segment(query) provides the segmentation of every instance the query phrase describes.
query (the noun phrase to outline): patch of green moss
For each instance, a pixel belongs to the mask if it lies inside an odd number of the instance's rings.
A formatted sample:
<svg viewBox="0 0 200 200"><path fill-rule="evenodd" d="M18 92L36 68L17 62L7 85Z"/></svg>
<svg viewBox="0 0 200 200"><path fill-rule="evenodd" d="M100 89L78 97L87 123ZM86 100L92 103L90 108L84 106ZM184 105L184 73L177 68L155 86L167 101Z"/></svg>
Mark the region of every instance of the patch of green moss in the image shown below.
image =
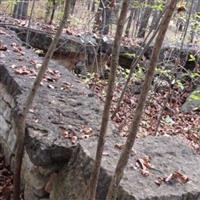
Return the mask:
<svg viewBox="0 0 200 200"><path fill-rule="evenodd" d="M200 89L195 90L192 94L194 95L196 95L200 96Z"/></svg>
<svg viewBox="0 0 200 200"><path fill-rule="evenodd" d="M199 90L195 90L194 93L193 91L189 98L190 101L199 101L200 103L200 89L197 89Z"/></svg>
<svg viewBox="0 0 200 200"><path fill-rule="evenodd" d="M127 53L122 53L124 54L120 55L128 59L132 59L135 58L135 53L131 53L125 52Z"/></svg>

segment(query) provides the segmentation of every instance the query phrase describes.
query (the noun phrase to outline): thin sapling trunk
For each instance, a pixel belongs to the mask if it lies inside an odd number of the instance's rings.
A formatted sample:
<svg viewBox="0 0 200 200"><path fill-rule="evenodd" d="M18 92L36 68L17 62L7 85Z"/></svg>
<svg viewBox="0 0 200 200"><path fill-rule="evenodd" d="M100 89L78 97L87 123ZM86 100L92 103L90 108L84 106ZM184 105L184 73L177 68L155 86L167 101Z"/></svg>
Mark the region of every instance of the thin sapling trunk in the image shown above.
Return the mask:
<svg viewBox="0 0 200 200"><path fill-rule="evenodd" d="M123 176L124 170L128 162L129 156L132 150L133 145L135 141L141 119L148 94L154 75L155 69L159 56L161 47L166 33L169 25L170 20L176 7L178 0L171 0L169 4L161 22L160 27L157 38L156 39L151 58L148 71L147 72L142 90L135 113L129 132L126 142L119 159L113 176L110 185L106 199L107 200L116 200L119 184Z"/></svg>
<svg viewBox="0 0 200 200"><path fill-rule="evenodd" d="M60 26L56 33L55 37L52 42L49 48L43 61L42 65L33 85L29 93L25 103L22 111L18 111L21 113L16 113L17 117L17 120L15 121L16 127L17 142L16 155L16 165L14 177L14 200L20 200L20 187L21 179L20 181L21 175L21 170L23 155L24 150L25 130L25 126L26 117L31 106L33 102L34 98L46 71L50 60L53 54L57 44L59 40L59 38L66 23L69 14L70 8L70 0L66 0L65 4L65 8L63 18L60 24Z"/></svg>
<svg viewBox="0 0 200 200"><path fill-rule="evenodd" d="M129 0L123 0L123 3L121 13L118 21L117 28L115 36L114 44L112 52L111 68L111 72L109 80L106 99L103 112L101 126L99 138L97 146L96 156L93 169L91 176L89 192L89 196L88 200L95 200L98 180L99 175L100 171L100 168L104 146L106 133L109 119L110 109L113 96L113 91L115 83L116 73L117 68L118 64L120 49L120 45L124 26L128 10L129 4Z"/></svg>

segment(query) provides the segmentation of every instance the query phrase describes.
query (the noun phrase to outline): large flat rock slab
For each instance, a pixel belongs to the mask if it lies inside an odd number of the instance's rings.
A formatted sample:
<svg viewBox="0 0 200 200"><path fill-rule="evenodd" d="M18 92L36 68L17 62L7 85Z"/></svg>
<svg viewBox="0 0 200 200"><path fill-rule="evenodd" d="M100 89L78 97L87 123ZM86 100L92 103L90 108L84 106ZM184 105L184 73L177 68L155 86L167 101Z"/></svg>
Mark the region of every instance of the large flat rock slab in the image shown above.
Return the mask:
<svg viewBox="0 0 200 200"><path fill-rule="evenodd" d="M199 178L200 172L199 166L200 164L200 158L188 145L184 140L178 137L173 137L162 136L158 137L148 137L144 139L137 139L133 155L131 156L123 178L120 187L117 199L122 200L200 200L200 180ZM94 157L93 150L95 147L95 142L87 144L81 141L81 147L78 154L58 175L54 189L53 199L62 200L66 197L70 200L76 199L79 200L84 200L84 195L88 186L92 163L91 158ZM114 148L116 139L114 135L107 140L103 160L102 168L100 176L100 182L98 186L97 200L104 200L109 182L118 158L120 151ZM179 182L163 183L159 186L155 183L159 177L167 177L176 171L178 171L190 178L188 182L184 184ZM143 158L145 156L149 156L151 159L151 163L154 167L154 169L149 169L149 176L142 176L141 169L136 167L136 162L139 158ZM63 185L63 188L58 186ZM76 179L73 177L79 177Z"/></svg>
<svg viewBox="0 0 200 200"><path fill-rule="evenodd" d="M113 41L111 38L104 36L102 39L92 34L86 34L75 36L64 33L60 39L55 53L58 59L64 60L66 56L74 55L72 57L77 59L77 61L83 61L83 56L88 66L95 65L95 58L99 53L101 51L109 55L111 54L113 45ZM177 58L180 57L181 63L185 68L190 70L194 70L196 64L199 64L199 59L200 55L199 50L199 45L184 45L180 52L180 44L168 44L168 42L163 44L160 54L160 61L168 59L173 60L173 64ZM29 32L30 38L29 43L32 47L43 50L45 52L47 51L54 34L39 30L35 27L34 29L30 29ZM127 68L130 68L131 64L134 60L136 55L140 50L141 46L145 46L140 42L130 45L121 45L120 51L119 62L120 66ZM15 31L20 39L25 42L26 41L27 27L18 27L10 25L5 26ZM148 60L151 56L151 53L154 46L152 43L151 45L147 50L144 55ZM195 55L196 61L191 61L190 55ZM4 26L1 23L0 26ZM85 58L85 53L87 55Z"/></svg>
<svg viewBox="0 0 200 200"><path fill-rule="evenodd" d="M34 101L31 111L28 116L27 123L29 134L27 134L26 143L27 150L32 161L37 165L49 165L55 162L64 162L69 160L71 153L79 140L85 135L80 131L85 128L90 128L92 131L92 137L96 138L99 131L101 118L102 105L96 97L86 86L64 67L57 65L53 62L50 62L49 67L46 73L41 86ZM3 65L0 66L0 80L2 84L4 84L8 91L14 98L16 105L15 109L22 108L26 98L42 62L42 58L40 58L31 50L21 46L21 42L12 31L2 31L7 33L1 35L1 42L7 47L7 51L0 53L1 60L0 61ZM72 143L71 137L73 137L78 140ZM68 133L69 137L65 137Z"/></svg>

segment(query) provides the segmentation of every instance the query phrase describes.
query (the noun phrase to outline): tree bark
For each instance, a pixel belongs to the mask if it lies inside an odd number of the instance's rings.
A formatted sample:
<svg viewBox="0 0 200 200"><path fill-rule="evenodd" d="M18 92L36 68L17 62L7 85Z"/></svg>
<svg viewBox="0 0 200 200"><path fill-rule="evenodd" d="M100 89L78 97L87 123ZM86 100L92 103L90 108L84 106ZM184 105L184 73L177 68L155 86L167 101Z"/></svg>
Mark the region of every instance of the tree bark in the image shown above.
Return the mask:
<svg viewBox="0 0 200 200"><path fill-rule="evenodd" d="M52 10L50 19L49 24L52 24L54 17L57 5L55 0L53 0L52 3Z"/></svg>
<svg viewBox="0 0 200 200"><path fill-rule="evenodd" d="M51 4L48 0L45 6L46 7L45 10L45 17L44 20L46 24L48 21L48 19L50 15L51 8Z"/></svg>
<svg viewBox="0 0 200 200"><path fill-rule="evenodd" d="M93 0L92 5L91 11L94 12L95 12L96 4L95 0Z"/></svg>
<svg viewBox="0 0 200 200"><path fill-rule="evenodd" d="M66 0L65 4L65 8L63 18L60 24L60 26L56 33L55 37L52 42L46 54L39 72L31 89L29 93L25 103L24 106L20 112L20 110L15 112L15 122L17 139L16 158L16 165L14 177L14 200L20 200L20 187L21 179L20 181L21 175L21 170L23 155L24 149L25 131L26 121L25 123L26 117L27 115L35 97L37 91L39 87L48 66L50 60L53 54L57 44L59 40L59 38L66 23L70 10L70 0Z"/></svg>
<svg viewBox="0 0 200 200"><path fill-rule="evenodd" d="M76 3L76 0L72 0L71 5L71 13L73 16L75 7Z"/></svg>
<svg viewBox="0 0 200 200"><path fill-rule="evenodd" d="M28 46L29 42L29 38L30 30L31 22L33 14L34 8L35 8L35 4L36 0L33 0L33 2L30 14L28 22L27 30L26 39L26 46Z"/></svg>
<svg viewBox="0 0 200 200"><path fill-rule="evenodd" d="M103 112L101 126L99 138L97 146L96 156L94 165L93 170L91 176L89 192L89 200L95 200L96 195L96 191L100 169L105 140L106 133L109 119L110 109L113 96L113 92L115 83L116 73L117 68L119 59L120 47L121 40L123 32L123 30L126 18L129 5L129 0L123 0L122 10L121 11L119 19L117 24L117 28L112 52L111 67L111 72L109 80L106 99Z"/></svg>
<svg viewBox="0 0 200 200"><path fill-rule="evenodd" d="M17 1L14 7L13 13L13 17L19 19L26 19L28 11L29 0L19 0L21 1Z"/></svg>
<svg viewBox="0 0 200 200"><path fill-rule="evenodd" d="M195 13L194 18L194 24L192 25L191 36L190 42L193 43L195 38L196 37L194 36L199 34L195 32L197 31L199 25L198 25L200 21L200 0L198 0Z"/></svg>
<svg viewBox="0 0 200 200"><path fill-rule="evenodd" d="M161 22L160 29L157 36L153 50L150 63L149 68L146 75L142 91L138 103L135 113L126 142L119 159L113 176L110 185L108 193L106 199L109 200L116 200L117 193L120 181L121 181L124 171L125 168L128 162L129 156L132 150L133 145L135 141L142 115L145 104L148 94L153 78L160 51L169 23L177 4L178 0L171 0L169 4L165 14Z"/></svg>
<svg viewBox="0 0 200 200"><path fill-rule="evenodd" d="M185 27L183 36L181 44L181 48L180 53L182 49L183 48L186 37L188 30L190 22L193 9L194 1L196 0L191 0L191 4L188 15Z"/></svg>
<svg viewBox="0 0 200 200"><path fill-rule="evenodd" d="M151 22L151 26L149 27L154 28L155 26L155 24L157 20L160 16L160 11L155 10L153 13L152 21Z"/></svg>
<svg viewBox="0 0 200 200"><path fill-rule="evenodd" d="M129 17L126 29L125 34L126 37L129 37L130 30L134 15L135 9L133 8L131 8Z"/></svg>
<svg viewBox="0 0 200 200"><path fill-rule="evenodd" d="M95 8L95 0L89 0L87 3L87 7L88 11L90 11L94 12Z"/></svg>
<svg viewBox="0 0 200 200"><path fill-rule="evenodd" d="M146 37L145 36L145 35L147 28L148 24L151 14L152 10L151 5L153 4L154 0L147 0L147 4L141 19L141 23L139 29L137 37L142 38Z"/></svg>
<svg viewBox="0 0 200 200"><path fill-rule="evenodd" d="M112 9L115 4L115 0L102 0L99 2L99 6L97 12L95 16L95 20L93 30L93 32L98 32L105 35L109 33L109 28L110 24L111 16Z"/></svg>

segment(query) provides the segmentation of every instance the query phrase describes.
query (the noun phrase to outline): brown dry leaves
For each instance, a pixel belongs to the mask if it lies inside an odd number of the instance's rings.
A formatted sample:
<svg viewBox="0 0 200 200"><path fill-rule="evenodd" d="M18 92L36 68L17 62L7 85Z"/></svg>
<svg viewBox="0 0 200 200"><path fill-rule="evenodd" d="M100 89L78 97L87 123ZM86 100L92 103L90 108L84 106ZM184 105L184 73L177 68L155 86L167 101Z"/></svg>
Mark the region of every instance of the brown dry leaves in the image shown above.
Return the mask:
<svg viewBox="0 0 200 200"><path fill-rule="evenodd" d="M77 144L78 140L81 139L87 139L93 136L93 129L91 127L84 125L82 125L80 131L78 132L76 132L70 128L69 129L63 128L65 127L60 127L60 132L61 136L65 139L69 139L70 140L72 144Z"/></svg>
<svg viewBox="0 0 200 200"><path fill-rule="evenodd" d="M149 156L145 156L142 158L137 159L136 163L136 167L140 168L141 170L141 174L144 176L149 176L150 174L149 169L154 169L155 167L149 162L151 162L151 158Z"/></svg>
<svg viewBox="0 0 200 200"><path fill-rule="evenodd" d="M177 183L186 184L189 180L189 178L184 174L179 171L175 171L169 175L165 177L158 177L157 180L155 180L156 185L160 186L163 183L170 184ZM151 158L147 155L142 158L138 158L136 161L136 167L140 169L141 170L141 174L146 177L151 175L150 170L153 169L157 169L151 163Z"/></svg>
<svg viewBox="0 0 200 200"><path fill-rule="evenodd" d="M90 127L84 125L83 127L82 125L82 127L80 131L80 132L82 135L82 139L87 139L93 135L93 129Z"/></svg>
<svg viewBox="0 0 200 200"><path fill-rule="evenodd" d="M72 144L76 144L78 140L78 138L75 132L71 130L67 130L63 128L61 128L61 135L62 135L64 139L69 139L70 140Z"/></svg>
<svg viewBox="0 0 200 200"><path fill-rule="evenodd" d="M200 152L200 137L199 133L200 129L200 121L199 112L197 111L187 114L181 112L180 109L181 106L189 94L188 90L182 91L177 88L175 88L172 95L167 103L163 113L160 125L158 131L157 135L168 135L170 136L179 135L185 138L189 141L188 144L198 152ZM149 135L155 135L155 132L160 112L162 111L165 100L168 94L167 91L161 91L156 93L154 92L149 99L144 113L142 121L140 125L139 130L137 137L145 137ZM134 95L129 91L127 91L121 104L119 111L116 116L113 120L117 126L121 136L126 137L133 117L133 112L136 107L137 103L138 95ZM89 85L90 89L95 92L100 99L104 102L106 87L107 85L105 81L101 81L98 77L94 77L94 78L90 80ZM123 86L120 84L116 84L113 99L113 103L111 109L111 113L115 110L117 101L122 90Z"/></svg>
<svg viewBox="0 0 200 200"><path fill-rule="evenodd" d="M158 177L158 179L154 182L159 186L163 183L169 184L178 183L176 182L183 184L187 183L189 180L189 178L184 174L178 171L176 171L172 173L166 177Z"/></svg>
<svg viewBox="0 0 200 200"><path fill-rule="evenodd" d="M11 199L11 196L13 192L13 175L12 173L6 165L5 160L2 154L0 152L0 199L3 200L7 200ZM21 195L21 199L23 199L22 197Z"/></svg>
<svg viewBox="0 0 200 200"><path fill-rule="evenodd" d="M35 70L29 67L25 66L21 66L19 67L15 67L14 71L15 71L16 74L21 75L27 75L36 77L37 73Z"/></svg>
<svg viewBox="0 0 200 200"><path fill-rule="evenodd" d="M0 41L0 51L7 51L7 46L5 45Z"/></svg>

